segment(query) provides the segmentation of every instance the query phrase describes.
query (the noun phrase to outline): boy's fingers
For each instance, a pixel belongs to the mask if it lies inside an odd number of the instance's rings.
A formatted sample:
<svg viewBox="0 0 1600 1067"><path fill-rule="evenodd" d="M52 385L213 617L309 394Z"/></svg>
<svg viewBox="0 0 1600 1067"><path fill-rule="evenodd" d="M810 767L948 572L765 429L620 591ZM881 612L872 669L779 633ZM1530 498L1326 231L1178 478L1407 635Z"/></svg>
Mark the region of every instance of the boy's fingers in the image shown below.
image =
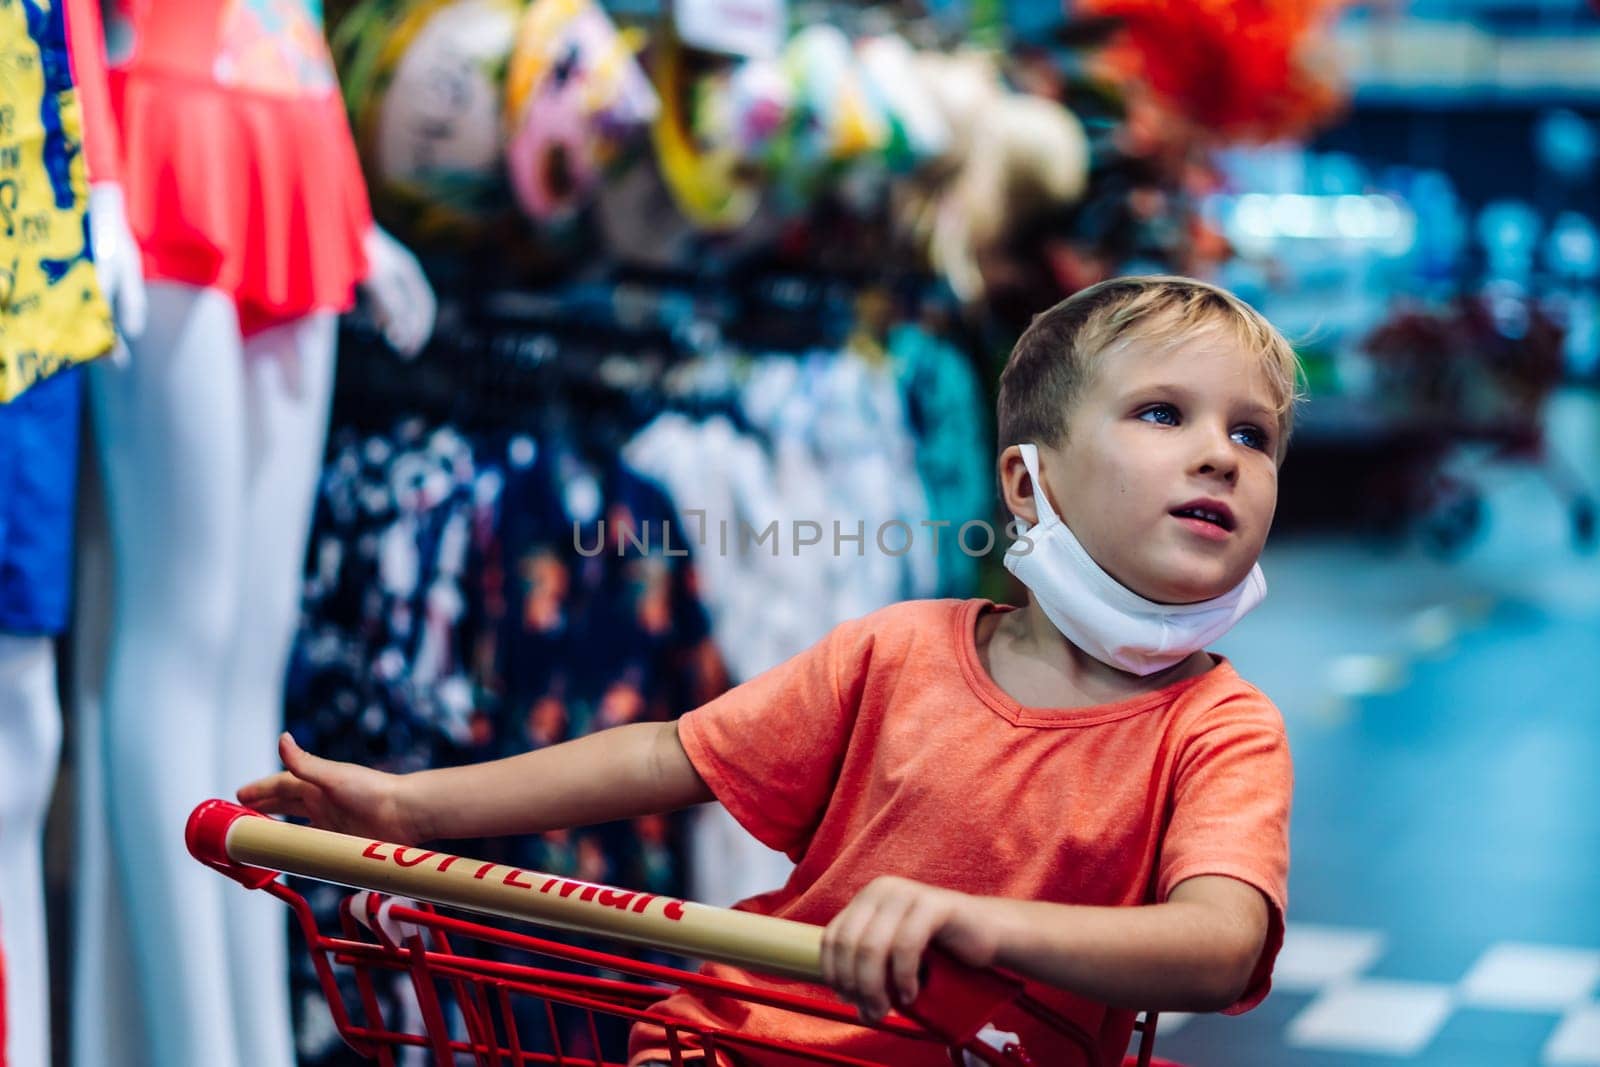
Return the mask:
<svg viewBox="0 0 1600 1067"><path fill-rule="evenodd" d="M289 772L281 772L242 787L236 794L240 803L267 814L304 815L306 785Z"/></svg>
<svg viewBox="0 0 1600 1067"><path fill-rule="evenodd" d="M236 795L241 804L254 807L274 800L283 790L281 779L285 777L285 771L274 774L248 783L237 790Z"/></svg>
<svg viewBox="0 0 1600 1067"><path fill-rule="evenodd" d="M852 1001L858 998L855 961L860 941L868 925L872 922L876 908L868 902L858 899L845 909L830 925L824 935L824 972L828 983Z"/></svg>
<svg viewBox="0 0 1600 1067"><path fill-rule="evenodd" d="M906 950L896 949L891 960L892 979L897 1006L903 1008L913 1003L918 995L918 973L922 954L920 950Z"/></svg>
<svg viewBox="0 0 1600 1067"><path fill-rule="evenodd" d="M884 903L858 941L854 962L856 987L874 1020L882 1018L892 1009L889 993L889 966L891 953L899 937L899 933L913 904L907 899L892 899Z"/></svg>
<svg viewBox="0 0 1600 1067"><path fill-rule="evenodd" d="M845 974L841 962L843 958L843 931L845 924L853 922L855 908L848 907L830 923L824 931L821 958L823 978L826 984L842 993L846 992L843 985Z"/></svg>
<svg viewBox="0 0 1600 1067"><path fill-rule="evenodd" d="M286 731L280 736L279 752L285 766L295 777L319 784L326 780L331 769L335 767L335 763L307 752L299 746L292 736Z"/></svg>
<svg viewBox="0 0 1600 1067"><path fill-rule="evenodd" d="M934 918L927 906L915 906L908 912L898 931L889 963L898 1005L903 1007L912 1003L919 992L918 983L923 955L933 936Z"/></svg>

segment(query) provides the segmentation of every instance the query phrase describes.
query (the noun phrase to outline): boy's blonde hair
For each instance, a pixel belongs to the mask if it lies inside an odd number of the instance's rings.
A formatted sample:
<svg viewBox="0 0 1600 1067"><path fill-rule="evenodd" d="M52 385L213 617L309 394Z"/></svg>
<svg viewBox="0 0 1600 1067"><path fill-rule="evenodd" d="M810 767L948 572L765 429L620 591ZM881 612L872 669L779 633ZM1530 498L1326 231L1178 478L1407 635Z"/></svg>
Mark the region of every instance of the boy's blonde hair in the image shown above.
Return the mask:
<svg viewBox="0 0 1600 1067"><path fill-rule="evenodd" d="M1168 345L1201 329L1226 328L1240 345L1259 357L1277 401L1279 426L1275 458L1282 460L1292 428L1295 404L1301 399L1299 359L1290 343L1265 317L1226 289L1191 278L1176 276L1129 276L1110 279L1082 290L1035 317L1016 344L1000 379L996 418L1000 449L1029 441L1057 447L1067 434L1068 412L1093 376L1097 357L1119 341L1134 335L1156 345Z"/></svg>

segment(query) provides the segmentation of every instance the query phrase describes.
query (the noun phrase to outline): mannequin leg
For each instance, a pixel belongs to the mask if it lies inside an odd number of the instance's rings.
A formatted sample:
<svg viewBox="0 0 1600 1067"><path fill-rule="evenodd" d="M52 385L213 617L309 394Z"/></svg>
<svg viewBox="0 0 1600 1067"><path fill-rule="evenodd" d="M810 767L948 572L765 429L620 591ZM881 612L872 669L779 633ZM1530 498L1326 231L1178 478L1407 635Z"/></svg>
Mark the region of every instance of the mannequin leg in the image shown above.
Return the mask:
<svg viewBox="0 0 1600 1067"><path fill-rule="evenodd" d="M130 911L137 979L153 1061L168 1067L228 1067L239 1062L224 921L224 894L244 892L188 857L183 842L183 823L195 803L226 791L219 753L231 720L223 701L230 638L240 613L237 578L241 570L245 460L243 360L235 307L223 293L157 283L149 288L150 320L126 367L96 366L92 394L116 564L114 615L104 707L104 756L116 886Z"/></svg>
<svg viewBox="0 0 1600 1067"><path fill-rule="evenodd" d="M61 725L56 687L53 643L50 637L0 635L0 942L3 946L5 974L6 1049L0 1049L0 1061L14 1067L49 1067L50 1050L48 957L46 951L42 856L42 836L61 743Z"/></svg>
<svg viewBox="0 0 1600 1067"><path fill-rule="evenodd" d="M80 452L78 521L76 536L70 694L75 794L75 861L72 887L71 1014L71 1062L77 1067L144 1067L147 1044L142 1030L128 920L122 893L112 882L112 861L105 782L103 707L113 594L112 553L102 483L91 427L85 427L89 442Z"/></svg>
<svg viewBox="0 0 1600 1067"><path fill-rule="evenodd" d="M248 461L243 538L244 567L224 701L229 727L223 736L222 762L229 796L237 786L278 769L275 741L283 726L283 677L299 614L303 566L326 433L333 379L336 319L330 314L315 314L251 337L245 344ZM229 956L233 960L232 989L241 1047L252 1049L251 1064L263 1067L291 1067L294 1061L289 1004L286 913L281 903L258 893L233 893L226 898Z"/></svg>

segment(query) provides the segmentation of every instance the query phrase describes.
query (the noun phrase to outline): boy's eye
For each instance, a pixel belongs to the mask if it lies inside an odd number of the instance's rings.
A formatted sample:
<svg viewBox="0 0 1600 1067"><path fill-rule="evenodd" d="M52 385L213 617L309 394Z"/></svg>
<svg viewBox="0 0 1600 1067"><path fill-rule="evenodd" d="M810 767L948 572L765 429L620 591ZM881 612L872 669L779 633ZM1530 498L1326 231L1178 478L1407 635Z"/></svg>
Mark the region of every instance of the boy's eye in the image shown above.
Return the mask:
<svg viewBox="0 0 1600 1067"><path fill-rule="evenodd" d="M1177 425L1179 420L1178 410L1170 404L1158 404L1146 409L1137 416L1142 420L1154 422L1163 425Z"/></svg>
<svg viewBox="0 0 1600 1067"><path fill-rule="evenodd" d="M1266 452L1269 443L1267 434L1259 428L1254 426L1244 426L1235 430L1232 435L1235 440L1249 448Z"/></svg>

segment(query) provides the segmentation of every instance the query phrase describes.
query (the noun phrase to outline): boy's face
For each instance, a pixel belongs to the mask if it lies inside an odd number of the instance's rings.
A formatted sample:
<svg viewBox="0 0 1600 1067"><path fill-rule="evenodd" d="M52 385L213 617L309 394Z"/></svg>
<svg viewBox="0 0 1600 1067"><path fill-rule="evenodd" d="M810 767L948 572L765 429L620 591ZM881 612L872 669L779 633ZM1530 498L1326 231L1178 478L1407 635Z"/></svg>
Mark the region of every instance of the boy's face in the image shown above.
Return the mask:
<svg viewBox="0 0 1600 1067"><path fill-rule="evenodd" d="M1137 337L1102 355L1092 378L1067 414L1068 430L1061 448L1039 447L1042 478L1058 514L1097 563L1125 586L1154 602L1189 604L1223 594L1245 578L1261 552L1274 515L1277 495L1279 427L1274 396L1258 357L1239 347L1223 329L1208 329L1167 348L1146 347ZM1014 447L1002 455L1002 479L1010 498L1020 486L1021 457ZM1032 500L1017 493L1013 513L1037 522ZM1193 505L1222 513L1220 523L1182 514Z"/></svg>

